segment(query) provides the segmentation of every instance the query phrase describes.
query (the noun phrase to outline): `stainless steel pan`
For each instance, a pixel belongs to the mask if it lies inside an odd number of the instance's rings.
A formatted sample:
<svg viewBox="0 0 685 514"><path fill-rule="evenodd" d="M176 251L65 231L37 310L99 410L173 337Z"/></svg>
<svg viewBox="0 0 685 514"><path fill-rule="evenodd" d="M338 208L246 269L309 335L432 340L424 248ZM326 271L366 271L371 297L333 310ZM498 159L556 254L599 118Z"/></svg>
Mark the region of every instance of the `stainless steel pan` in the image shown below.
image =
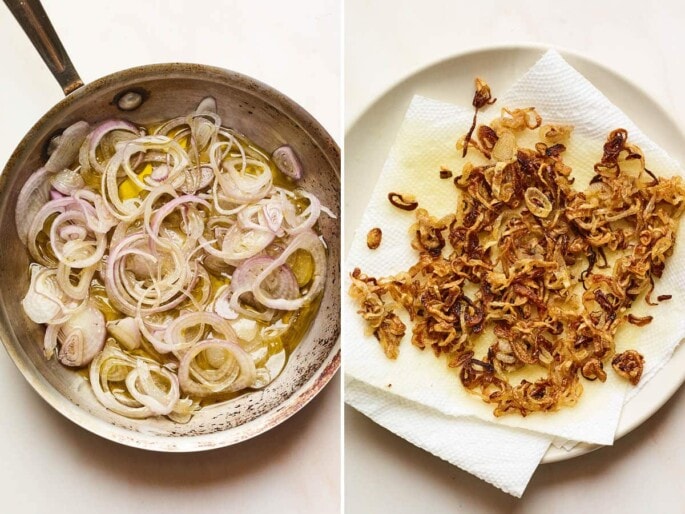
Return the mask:
<svg viewBox="0 0 685 514"><path fill-rule="evenodd" d="M158 64L122 70L84 86L38 0L4 0L63 89L66 97L46 113L28 132L10 158L0 178L0 337L12 359L34 389L54 408L81 427L108 439L131 446L160 451L197 451L230 445L260 434L283 421L303 407L331 378L339 367L340 297L340 233L338 220L322 219L319 225L328 245L329 261L323 301L313 326L294 352L284 372L264 390L252 392L231 401L202 409L188 424L183 425L160 419L131 420L107 411L97 402L84 378L54 361L46 361L42 353L43 329L25 317L20 302L28 288L28 255L16 232L14 218L17 195L28 176L43 164L45 148L52 137L77 120L85 120L91 123L111 117L121 117L143 124L170 118L192 111L202 98L209 95L215 97L224 122L247 136L269 152L286 143L295 149L305 169L302 185L315 194L336 213L340 213L340 149L319 123L297 104L274 89L249 77L220 68L194 64Z"/></svg>

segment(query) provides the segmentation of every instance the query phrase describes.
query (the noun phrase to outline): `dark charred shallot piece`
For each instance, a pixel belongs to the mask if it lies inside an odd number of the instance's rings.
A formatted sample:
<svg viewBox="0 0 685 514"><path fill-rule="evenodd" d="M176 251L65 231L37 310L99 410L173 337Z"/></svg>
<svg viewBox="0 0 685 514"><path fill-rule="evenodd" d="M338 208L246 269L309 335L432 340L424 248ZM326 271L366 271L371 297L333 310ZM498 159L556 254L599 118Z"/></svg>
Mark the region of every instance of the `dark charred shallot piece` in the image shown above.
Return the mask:
<svg viewBox="0 0 685 514"><path fill-rule="evenodd" d="M492 98L490 87L482 78L475 78L475 91L472 104L475 109L472 124L465 137L464 141L462 157L466 156L473 132L476 129L478 111L488 105L494 104L497 98Z"/></svg>
<svg viewBox="0 0 685 514"><path fill-rule="evenodd" d="M441 179L447 179L452 178L453 174L452 171L444 168L440 170L439 174Z"/></svg>
<svg viewBox="0 0 685 514"><path fill-rule="evenodd" d="M415 210L418 206L418 202L416 202L413 196L409 195L405 195L397 193L392 192L388 194L388 199L392 205L402 210L411 211Z"/></svg>

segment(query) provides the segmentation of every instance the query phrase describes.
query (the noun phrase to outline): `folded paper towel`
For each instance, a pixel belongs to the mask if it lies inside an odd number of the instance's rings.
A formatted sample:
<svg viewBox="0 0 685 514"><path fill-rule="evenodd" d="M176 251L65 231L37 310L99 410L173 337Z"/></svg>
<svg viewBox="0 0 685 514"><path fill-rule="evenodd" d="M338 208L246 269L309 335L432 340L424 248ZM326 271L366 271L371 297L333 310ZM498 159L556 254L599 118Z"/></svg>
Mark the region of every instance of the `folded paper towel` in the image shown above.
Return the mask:
<svg viewBox="0 0 685 514"><path fill-rule="evenodd" d="M466 417L457 418L445 415L440 412L377 389L362 382L347 378L345 384L346 401L377 423L417 446L461 468L515 496L520 497L550 443L549 437L534 433L491 424L483 431L483 421Z"/></svg>
<svg viewBox="0 0 685 514"><path fill-rule="evenodd" d="M423 413L438 428L451 418L457 424L468 418L471 431L477 426L480 437L489 438L489 432L509 425L512 436L529 437L528 431L538 432L539 442L550 442L553 438L602 444L612 444L626 394L626 383L611 372L605 384L584 382L585 392L577 406L549 415L535 414L525 418L510 416L495 420L491 408L464 390L455 374L429 352L423 352L412 346L407 335L396 362L386 359L375 339L364 336L364 323L355 313L356 307L348 297L343 304L346 332L345 370L354 387L372 387L365 392L376 391L375 402ZM416 96L409 109L362 220L346 262L348 271L357 266L370 275L385 276L406 269L416 261L416 253L410 248L407 231L414 218L413 213L399 212L387 202L387 193L411 191L435 216L454 212L457 196L456 189L436 177L440 164L458 170L462 165L454 146L456 139L465 132L471 122L472 110ZM574 125L575 130L567 155L575 175L590 171L601 155L603 141L611 130L622 126L629 131L630 141L639 145L645 153L649 167L664 175L680 173L678 165L653 143L615 106L555 52L550 50L504 95L500 96L497 105L511 107L535 106L546 122L561 122ZM639 349L647 359L642 385L667 361L685 332L684 274L674 261L685 262L683 245L677 245L666 272L657 285L657 291L674 295L673 300L648 311L656 320L643 329L625 329L617 335L618 350L633 346L634 335L639 333ZM382 424L411 441L514 494L531 476L522 479L521 473L531 473L541 456L533 452L519 456L529 464L495 478L480 471L481 453L459 447L459 461L446 454L444 449L432 447L425 435L425 424L413 434L405 423L401 426L386 415ZM365 245L365 233L374 226L383 228L383 246L371 252ZM348 394L347 401L363 412L379 412L368 404L373 394ZM480 119L486 121L498 112L491 107ZM635 311L647 310L641 304Z"/></svg>

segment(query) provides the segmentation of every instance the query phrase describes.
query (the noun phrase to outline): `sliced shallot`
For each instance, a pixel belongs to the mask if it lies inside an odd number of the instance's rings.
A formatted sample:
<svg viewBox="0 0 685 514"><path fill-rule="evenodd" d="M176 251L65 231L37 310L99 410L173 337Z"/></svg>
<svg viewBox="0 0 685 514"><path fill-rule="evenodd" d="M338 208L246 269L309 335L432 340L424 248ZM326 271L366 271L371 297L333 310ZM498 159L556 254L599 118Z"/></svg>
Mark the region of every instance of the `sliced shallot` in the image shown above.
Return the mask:
<svg viewBox="0 0 685 514"><path fill-rule="evenodd" d="M257 277L252 289L255 299L263 305L272 309L285 310L297 310L315 297L323 287L324 273L326 262L326 254L321 241L316 233L307 230L295 237L287 248L268 266ZM265 288L265 282L275 270L286 263L288 257L299 249L304 250L310 253L314 261L314 271L311 284L308 291L301 297L294 299L283 298L269 295Z"/></svg>
<svg viewBox="0 0 685 514"><path fill-rule="evenodd" d="M106 333L104 316L98 309L91 304L87 304L81 309L77 311L64 323L59 331L58 338L61 346L58 356L59 361L66 366L75 367L81 367L89 364L104 346Z"/></svg>
<svg viewBox="0 0 685 514"><path fill-rule="evenodd" d="M236 343L215 339L199 342L187 351L181 360L178 372L179 381L183 391L197 396L204 397L219 393L233 392L249 387L254 383L256 376L256 369L252 357ZM204 356L205 360L212 359L204 367L197 361L204 353L211 353Z"/></svg>

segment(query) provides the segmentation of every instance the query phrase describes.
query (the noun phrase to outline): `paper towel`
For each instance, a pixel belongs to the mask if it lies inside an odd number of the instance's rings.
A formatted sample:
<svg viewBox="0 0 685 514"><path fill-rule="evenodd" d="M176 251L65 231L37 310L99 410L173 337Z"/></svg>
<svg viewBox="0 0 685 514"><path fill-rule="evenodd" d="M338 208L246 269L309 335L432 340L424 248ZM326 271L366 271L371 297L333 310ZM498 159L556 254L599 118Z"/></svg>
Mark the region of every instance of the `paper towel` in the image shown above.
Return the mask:
<svg viewBox="0 0 685 514"><path fill-rule="evenodd" d="M464 390L455 374L429 352L422 352L411 345L409 329L396 362L386 359L374 338L364 336L364 322L355 314L356 306L348 297L343 303L346 331L345 371L351 378L382 390L392 383L392 397L401 398L459 420L461 415L483 419L480 430L485 434L494 424L521 427L564 439L603 444L612 444L626 392L626 383L609 370L606 384L584 382L585 392L578 406L549 415L536 414L524 419L517 416L492 417L492 408ZM439 215L454 211L456 192L450 181L440 181L437 173L441 164L458 171L462 164L454 147L455 140L469 127L473 108L463 108L416 96L412 102L359 227L346 263L347 272L359 265L368 274L383 276L405 269L416 261L416 254L410 249L407 231L414 218L413 213L400 212L388 203L387 192L411 192L432 214ZM566 158L574 169L574 174L589 173L601 155L602 144L608 132L618 127L627 128L631 141L641 146L646 155L649 168L664 176L680 172L678 165L634 126L629 119L555 52L551 50L479 119L485 121L499 113L498 107L520 107L535 106L546 122L570 123L576 127ZM642 385L667 361L685 332L684 274L675 262L684 262L683 245L678 244L655 293L672 294L674 299L657 307L636 306L636 313L649 310L655 321L643 329L627 328L617 335L617 350L636 347L646 358ZM383 228L383 243L376 252L366 249L365 235L374 225ZM463 457L460 466L470 471L467 457ZM355 407L362 410L364 406L357 401ZM587 140L594 140L594 146L586 145Z"/></svg>
<svg viewBox="0 0 685 514"><path fill-rule="evenodd" d="M362 382L348 378L345 383L345 396L348 403L377 423L417 446L450 463L464 469L515 497L521 497L532 475L550 443L549 438L532 432L489 424L488 430L483 430L483 421L466 417L454 418L394 395L379 390Z"/></svg>

